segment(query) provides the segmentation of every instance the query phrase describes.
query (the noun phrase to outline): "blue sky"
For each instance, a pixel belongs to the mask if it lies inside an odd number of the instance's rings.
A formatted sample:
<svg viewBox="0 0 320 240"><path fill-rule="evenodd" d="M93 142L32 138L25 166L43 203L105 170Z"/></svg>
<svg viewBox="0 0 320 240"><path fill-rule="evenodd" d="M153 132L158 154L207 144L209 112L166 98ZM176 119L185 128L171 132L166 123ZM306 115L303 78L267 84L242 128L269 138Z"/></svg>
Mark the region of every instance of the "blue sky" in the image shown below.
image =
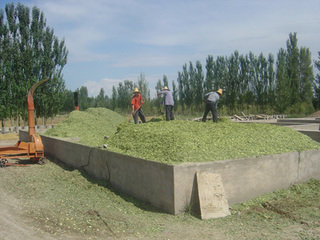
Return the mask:
<svg viewBox="0 0 320 240"><path fill-rule="evenodd" d="M60 40L65 39L67 48L69 52L67 64L64 69L63 73L67 88L73 91L82 86L87 86L90 96L96 96L102 87L110 97L113 84L117 86L120 81L127 80L137 81L140 73L144 73L150 89L153 90L156 82L166 74L170 82L177 79L178 72L185 63L201 61L205 70L205 62L208 55L219 56L230 56L236 49L242 54L246 54L250 51L258 55L262 52L266 55L270 53L276 55L279 49L285 47L290 32L297 32L298 42L299 47L308 47L311 51L314 60L318 58L317 52L320 51L320 0L314 0L168 0L28 0L14 1L0 0L0 7L4 9L5 3L18 2L30 7L37 6L44 14L47 20L47 25L54 29L55 34Z"/></svg>

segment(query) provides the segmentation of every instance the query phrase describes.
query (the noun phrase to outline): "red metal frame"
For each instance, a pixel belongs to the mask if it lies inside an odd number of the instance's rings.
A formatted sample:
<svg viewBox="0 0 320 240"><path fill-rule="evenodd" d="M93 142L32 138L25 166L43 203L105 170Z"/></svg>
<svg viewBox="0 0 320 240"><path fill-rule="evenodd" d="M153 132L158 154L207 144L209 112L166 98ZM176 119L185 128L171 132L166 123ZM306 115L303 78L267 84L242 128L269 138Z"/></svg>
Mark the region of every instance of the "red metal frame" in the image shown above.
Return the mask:
<svg viewBox="0 0 320 240"><path fill-rule="evenodd" d="M29 142L18 141L15 146L10 146L0 147L0 167L15 165L21 166L22 164L9 163L8 159L29 159L34 162L38 162L44 158L44 149L40 135L36 134L35 131L34 110L34 106L33 97L34 92L38 86L48 81L50 79L45 79L33 85L31 89L29 90L27 98L28 108L28 124L29 128L28 132L29 138Z"/></svg>

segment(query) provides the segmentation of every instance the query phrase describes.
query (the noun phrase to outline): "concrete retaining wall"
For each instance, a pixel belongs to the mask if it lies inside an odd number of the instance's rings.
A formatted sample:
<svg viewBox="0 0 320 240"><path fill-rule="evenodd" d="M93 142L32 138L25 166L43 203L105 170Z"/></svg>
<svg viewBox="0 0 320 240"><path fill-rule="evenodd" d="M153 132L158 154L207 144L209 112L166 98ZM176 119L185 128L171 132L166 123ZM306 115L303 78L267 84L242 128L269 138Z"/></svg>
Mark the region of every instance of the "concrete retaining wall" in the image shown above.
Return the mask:
<svg viewBox="0 0 320 240"><path fill-rule="evenodd" d="M306 135L315 141L320 142L320 131L312 130L296 130L299 131L299 132L304 134Z"/></svg>
<svg viewBox="0 0 320 240"><path fill-rule="evenodd" d="M308 136L312 139L316 141L320 142L320 118L294 118L292 119L278 119L276 124L275 122L274 124L279 125L286 126L296 130Z"/></svg>
<svg viewBox="0 0 320 240"><path fill-rule="evenodd" d="M173 166L132 157L117 153L73 143L58 139L45 136L41 136L45 151L45 156L59 160L74 168L85 170L89 175L98 178L108 180L112 186L120 191L128 194L152 205L168 213L174 213ZM28 133L23 131L19 131L20 140L27 141L28 137Z"/></svg>
<svg viewBox="0 0 320 240"><path fill-rule="evenodd" d="M195 172L202 171L217 173L221 175L227 199L230 205L252 199L262 194L289 187L290 185L306 181L312 178L320 179L320 151L315 150L313 151L307 151L300 153L296 152L273 155L262 156L257 158L240 159L202 163L187 163L178 165L174 167L175 200L175 215L183 211L186 206L193 206L197 204L196 191Z"/></svg>
<svg viewBox="0 0 320 240"><path fill-rule="evenodd" d="M319 131L320 129L320 124L318 123L314 124L308 124L292 125L288 125L288 127L294 129L298 131L302 130L313 131Z"/></svg>
<svg viewBox="0 0 320 240"><path fill-rule="evenodd" d="M134 197L150 204L168 213L174 214L178 214L184 211L186 207L196 205L196 191L195 172L203 171L221 174L225 192L230 205L251 199L261 194L288 187L292 184L306 181L312 178L316 178L320 179L320 151L314 150L300 153L296 152L264 156L256 158L240 159L200 163L186 163L173 166L128 156L82 145L68 142L50 137L42 136L46 156L57 159L75 168L83 169L89 174L97 178L108 180L115 188ZM25 141L27 138L27 132L20 131L20 139Z"/></svg>

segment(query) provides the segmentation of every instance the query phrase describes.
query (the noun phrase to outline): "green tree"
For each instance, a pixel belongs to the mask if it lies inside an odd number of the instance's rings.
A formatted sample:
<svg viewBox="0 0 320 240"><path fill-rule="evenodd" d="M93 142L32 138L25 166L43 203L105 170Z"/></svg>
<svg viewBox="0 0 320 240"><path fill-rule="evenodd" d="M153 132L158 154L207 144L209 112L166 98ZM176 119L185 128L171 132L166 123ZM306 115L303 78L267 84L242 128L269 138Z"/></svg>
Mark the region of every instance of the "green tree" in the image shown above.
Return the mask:
<svg viewBox="0 0 320 240"><path fill-rule="evenodd" d="M239 58L240 69L239 70L239 90L238 88L239 94L239 104L250 104L250 100L249 79L249 62L248 55L244 56L242 54Z"/></svg>
<svg viewBox="0 0 320 240"><path fill-rule="evenodd" d="M269 54L268 59L268 64L267 68L268 74L268 93L267 91L268 98L267 102L269 106L271 106L273 109L275 106L275 79L274 62L274 58L272 54Z"/></svg>
<svg viewBox="0 0 320 240"><path fill-rule="evenodd" d="M74 110L74 92L73 92L70 90L65 90L64 95L65 95L64 98L65 101L63 102L63 106L61 110L62 112L67 113L68 113Z"/></svg>
<svg viewBox="0 0 320 240"><path fill-rule="evenodd" d="M155 89L157 93L161 91L162 91L163 86L161 81L159 78L155 87Z"/></svg>
<svg viewBox="0 0 320 240"><path fill-rule="evenodd" d="M164 73L163 78L163 86L165 86L169 87L168 79L166 75Z"/></svg>
<svg viewBox="0 0 320 240"><path fill-rule="evenodd" d="M161 96L157 96L157 97L154 101L154 106L158 109L161 114L162 112L161 107L162 107L161 105L163 101L162 97ZM159 93L161 90L162 92L162 90L164 86L163 87L162 82L159 78L158 80L155 87L156 93Z"/></svg>
<svg viewBox="0 0 320 240"><path fill-rule="evenodd" d="M88 109L89 106L88 101L88 91L86 86L81 86L79 92L79 110L84 110Z"/></svg>
<svg viewBox="0 0 320 240"><path fill-rule="evenodd" d="M197 61L196 63L196 67L194 73L194 102L196 109L200 109L199 108L202 104L203 97L204 93L203 89L204 81L204 76L202 68L202 65L200 61Z"/></svg>
<svg viewBox="0 0 320 240"><path fill-rule="evenodd" d="M7 75L9 70L10 70L9 53L8 51L9 47L9 31L4 21L4 13L2 9L0 9L0 117L2 128L3 130L4 124L4 118L5 120L9 116L9 112L10 106L8 106L10 102L9 93L8 95L9 86L8 88L9 83Z"/></svg>
<svg viewBox="0 0 320 240"><path fill-rule="evenodd" d="M313 84L314 96L314 106L318 109L320 109L320 50L318 53L318 60L315 61L315 66L318 71L318 74L317 72L315 80Z"/></svg>
<svg viewBox="0 0 320 240"><path fill-rule="evenodd" d="M190 107L192 103L193 98L192 93L192 87L191 80L187 68L187 64L183 65L183 70L181 75L182 79L181 78L182 82L184 91L184 104L188 107Z"/></svg>
<svg viewBox="0 0 320 240"><path fill-rule="evenodd" d="M214 72L213 79L213 89L210 90L216 90L220 88L225 89L227 90L225 91L229 91L227 88L228 77L229 75L228 71L226 58L222 56L218 56L215 62L214 61L213 72Z"/></svg>
<svg viewBox="0 0 320 240"><path fill-rule="evenodd" d="M267 60L263 54L264 53L261 53L258 58L258 66L257 73L258 75L257 80L258 80L257 84L259 87L259 94L256 96L258 97L257 100L258 103L262 109L263 110L267 103L268 99L268 71L267 66L268 68L268 64Z"/></svg>
<svg viewBox="0 0 320 240"><path fill-rule="evenodd" d="M115 86L113 86L112 89L112 94L111 105L111 109L114 110L116 109L118 105L117 106L117 102L118 96L117 91Z"/></svg>
<svg viewBox="0 0 320 240"><path fill-rule="evenodd" d="M63 105L65 93L65 85L62 76L62 70L66 63L68 53L63 41L60 42L53 34L53 30L46 26L46 22L43 15L38 8L34 7L31 14L32 20L30 17L30 9L22 4L18 4L16 8L12 3L5 5L6 23L4 20L4 14L1 9L1 34L2 58L0 58L3 75L1 84L5 85L6 89L6 99L8 99L6 106L8 112L7 117L12 117L17 118L21 116L25 119L27 114L26 105L26 95L31 86L42 79L49 77L50 81L38 89L35 93L35 107L37 116L46 118L54 115L58 113Z"/></svg>
<svg viewBox="0 0 320 240"><path fill-rule="evenodd" d="M183 77L181 72L178 72L177 83L178 81L178 94L179 104L181 105L182 109L183 112L184 110L185 95L184 95L185 93L184 88Z"/></svg>
<svg viewBox="0 0 320 240"><path fill-rule="evenodd" d="M144 73L140 73L137 84L143 99L144 103L144 110L151 111L152 106L151 104L150 91L148 87L148 83L147 81Z"/></svg>
<svg viewBox="0 0 320 240"><path fill-rule="evenodd" d="M239 55L238 51L236 51L228 58L227 62L228 72L228 76L225 88L226 87L227 90L226 95L226 104L232 109L234 109L236 105L238 97L239 81L239 72L240 68L239 61Z"/></svg>
<svg viewBox="0 0 320 240"><path fill-rule="evenodd" d="M172 80L172 92L174 103L174 105L175 103L174 108L177 109L178 101L178 91L177 87L174 80L173 82Z"/></svg>
<svg viewBox="0 0 320 240"><path fill-rule="evenodd" d="M213 90L214 74L214 60L212 55L209 55L206 60L206 77L205 79L203 88L204 92L208 92Z"/></svg>
<svg viewBox="0 0 320 240"><path fill-rule="evenodd" d="M289 34L289 38L287 41L287 67L288 75L290 82L289 88L290 90L290 103L293 105L299 102L299 53L298 42L296 33L291 33Z"/></svg>
<svg viewBox="0 0 320 240"><path fill-rule="evenodd" d="M134 83L133 82L128 80L124 80L124 83L120 82L118 87L117 90L117 94L118 98L117 100L118 106L121 110L128 111L131 107L131 99L133 91L134 85Z"/></svg>
<svg viewBox="0 0 320 240"><path fill-rule="evenodd" d="M139 77L138 78L138 88L141 93L142 96L145 102L146 100L146 102L150 101L150 91L148 87L148 83L147 81L144 73L140 73Z"/></svg>
<svg viewBox="0 0 320 240"><path fill-rule="evenodd" d="M287 56L286 51L282 48L281 48L278 53L277 57L276 68L276 100L277 108L280 113L282 113L286 110L289 105L290 107L290 99L289 78L286 64L287 62L286 58Z"/></svg>
<svg viewBox="0 0 320 240"><path fill-rule="evenodd" d="M107 105L106 99L105 97L105 93L103 88L101 88L99 93L95 99L95 107L106 107Z"/></svg>
<svg viewBox="0 0 320 240"><path fill-rule="evenodd" d="M302 47L304 48L300 48L299 59L299 72L300 76L299 77L300 81L299 92L301 102L307 103L310 104L312 103L313 92L312 87L314 80L313 69L311 57L311 53L309 49Z"/></svg>
<svg viewBox="0 0 320 240"><path fill-rule="evenodd" d="M190 104L188 105L191 109L195 102L196 80L196 71L194 67L192 62L190 60L189 65L189 70L188 70L190 89L189 88L190 100Z"/></svg>

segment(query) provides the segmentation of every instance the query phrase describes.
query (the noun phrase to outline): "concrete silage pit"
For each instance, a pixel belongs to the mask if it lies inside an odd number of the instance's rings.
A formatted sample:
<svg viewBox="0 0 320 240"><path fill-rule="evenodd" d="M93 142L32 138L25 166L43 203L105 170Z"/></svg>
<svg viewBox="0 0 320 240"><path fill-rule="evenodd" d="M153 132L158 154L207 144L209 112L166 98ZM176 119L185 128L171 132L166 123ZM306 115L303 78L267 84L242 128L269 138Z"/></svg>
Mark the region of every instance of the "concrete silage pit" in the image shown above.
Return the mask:
<svg viewBox="0 0 320 240"><path fill-rule="evenodd" d="M288 127L293 129L305 135L306 135L315 141L320 142L320 118L286 118L282 119L276 119L278 120L273 119L272 121L262 121L264 120L253 121L247 120L249 121L238 121L236 122L243 123L249 123L249 124L253 122L258 123L256 122L266 123Z"/></svg>
<svg viewBox="0 0 320 240"><path fill-rule="evenodd" d="M74 168L83 170L95 178L106 180L116 189L120 191L152 205L165 212L176 215L184 212L188 207L199 211L199 201L196 174L203 172L221 175L225 196L230 205L249 200L262 194L286 188L293 184L307 181L312 178L320 179L320 150L315 150L300 152L294 152L250 158L225 160L221 161L194 163L184 163L176 165L171 165L133 157L105 150L90 147L46 136L41 136L44 146L46 156L50 159L56 159ZM27 140L28 136L27 131L19 131L20 140Z"/></svg>

